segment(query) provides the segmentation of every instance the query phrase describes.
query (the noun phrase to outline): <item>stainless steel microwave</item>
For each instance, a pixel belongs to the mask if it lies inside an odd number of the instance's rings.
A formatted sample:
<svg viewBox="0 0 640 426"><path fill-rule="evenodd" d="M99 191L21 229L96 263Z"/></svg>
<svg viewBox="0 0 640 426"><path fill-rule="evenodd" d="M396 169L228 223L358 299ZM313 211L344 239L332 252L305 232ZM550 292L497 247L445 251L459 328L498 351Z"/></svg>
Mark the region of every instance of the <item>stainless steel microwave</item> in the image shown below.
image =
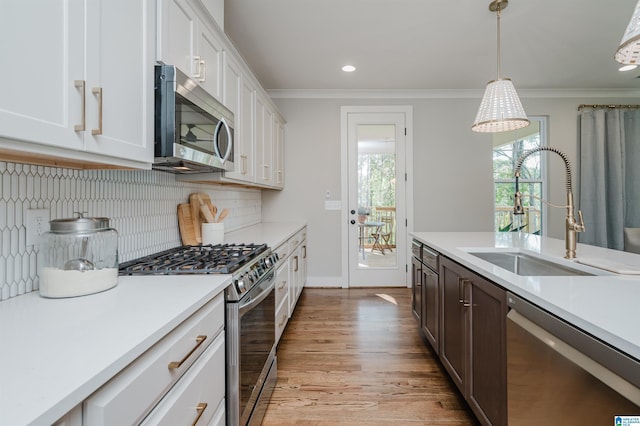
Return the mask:
<svg viewBox="0 0 640 426"><path fill-rule="evenodd" d="M153 169L176 173L190 173L234 170L234 114L200 86L174 66L161 64L155 66L155 156Z"/></svg>

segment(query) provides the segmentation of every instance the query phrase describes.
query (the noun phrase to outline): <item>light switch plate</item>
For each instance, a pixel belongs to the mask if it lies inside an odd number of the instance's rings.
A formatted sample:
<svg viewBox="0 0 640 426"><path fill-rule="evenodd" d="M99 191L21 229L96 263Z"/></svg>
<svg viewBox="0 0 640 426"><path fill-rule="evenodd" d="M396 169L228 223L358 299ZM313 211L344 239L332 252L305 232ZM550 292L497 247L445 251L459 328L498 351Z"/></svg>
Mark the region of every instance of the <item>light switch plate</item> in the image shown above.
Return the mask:
<svg viewBox="0 0 640 426"><path fill-rule="evenodd" d="M49 230L50 210L45 208L46 209L26 209L26 244L27 246L40 244L41 236Z"/></svg>

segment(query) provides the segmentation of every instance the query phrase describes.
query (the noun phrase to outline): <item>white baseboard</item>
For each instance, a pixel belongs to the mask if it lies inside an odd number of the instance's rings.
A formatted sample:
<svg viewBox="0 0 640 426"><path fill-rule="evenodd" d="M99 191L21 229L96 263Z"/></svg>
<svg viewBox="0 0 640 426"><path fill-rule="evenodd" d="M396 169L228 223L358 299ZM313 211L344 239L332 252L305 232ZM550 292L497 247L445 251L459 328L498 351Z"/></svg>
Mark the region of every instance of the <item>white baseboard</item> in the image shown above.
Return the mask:
<svg viewBox="0 0 640 426"><path fill-rule="evenodd" d="M320 277L316 277L308 276L304 287L313 287L320 288L324 287L331 288L346 288L347 284L342 277L325 277L327 276Z"/></svg>

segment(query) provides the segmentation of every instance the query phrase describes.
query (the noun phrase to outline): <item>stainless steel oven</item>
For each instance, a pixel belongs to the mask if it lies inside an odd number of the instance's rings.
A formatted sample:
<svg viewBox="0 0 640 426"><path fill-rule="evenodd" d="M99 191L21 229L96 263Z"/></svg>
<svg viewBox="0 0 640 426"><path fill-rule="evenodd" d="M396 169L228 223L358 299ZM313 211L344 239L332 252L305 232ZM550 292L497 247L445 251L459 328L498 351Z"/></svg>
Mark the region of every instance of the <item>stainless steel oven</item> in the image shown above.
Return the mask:
<svg viewBox="0 0 640 426"><path fill-rule="evenodd" d="M124 263L120 265L120 275L174 274L179 275L202 274L232 274L232 283L225 291L226 307L225 335L226 343L226 403L227 425L257 425L261 423L277 377L275 334L275 266L278 260L277 254L271 252L266 244L223 244L219 245L189 246L179 247Z"/></svg>
<svg viewBox="0 0 640 426"><path fill-rule="evenodd" d="M233 301L233 294L228 295L227 310L227 411L228 425L260 425L277 377L277 368L275 338L275 274L272 268L238 301ZM229 287L229 294L236 290Z"/></svg>

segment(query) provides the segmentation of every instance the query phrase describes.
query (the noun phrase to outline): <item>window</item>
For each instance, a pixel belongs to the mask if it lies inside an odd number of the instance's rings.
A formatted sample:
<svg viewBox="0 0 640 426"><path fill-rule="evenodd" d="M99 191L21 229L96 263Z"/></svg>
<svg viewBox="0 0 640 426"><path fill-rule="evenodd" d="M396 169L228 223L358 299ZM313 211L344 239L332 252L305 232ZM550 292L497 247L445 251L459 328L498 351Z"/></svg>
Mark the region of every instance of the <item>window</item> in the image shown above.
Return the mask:
<svg viewBox="0 0 640 426"><path fill-rule="evenodd" d="M499 232L511 232L518 231L535 234L542 235L547 210L540 200L545 195L544 166L544 160L545 156L538 152L527 157L521 167L519 183L523 198L524 216L513 216L513 203L515 188L515 182L514 173L517 161L522 154L537 147L546 145L546 118L530 118L531 124L525 128L514 131L494 134L493 165L495 208L495 230Z"/></svg>

